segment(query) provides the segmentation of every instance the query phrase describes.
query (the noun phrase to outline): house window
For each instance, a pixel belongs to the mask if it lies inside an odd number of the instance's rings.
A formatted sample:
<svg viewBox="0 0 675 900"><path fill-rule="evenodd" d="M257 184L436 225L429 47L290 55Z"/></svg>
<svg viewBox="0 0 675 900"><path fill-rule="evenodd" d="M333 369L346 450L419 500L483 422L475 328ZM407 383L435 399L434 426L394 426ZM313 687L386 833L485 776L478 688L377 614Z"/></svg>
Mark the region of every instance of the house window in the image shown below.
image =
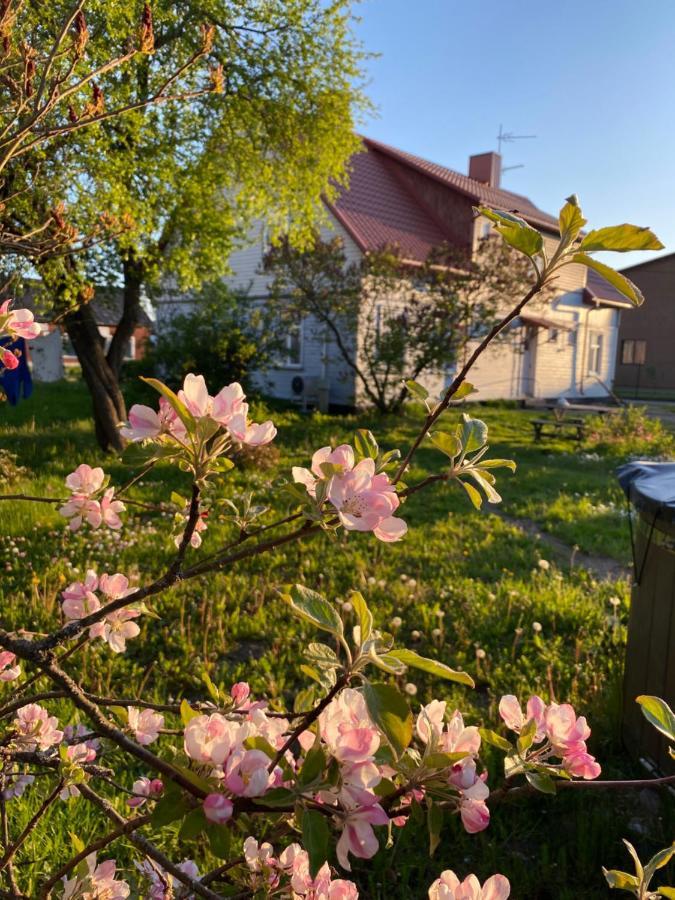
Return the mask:
<svg viewBox="0 0 675 900"><path fill-rule="evenodd" d="M302 321L294 323L289 323L285 325L285 334L280 355L279 365L288 368L300 368L302 365L302 356L303 332Z"/></svg>
<svg viewBox="0 0 675 900"><path fill-rule="evenodd" d="M639 340L627 339L622 341L621 348L621 363L628 365L643 365L646 360L646 340Z"/></svg>
<svg viewBox="0 0 675 900"><path fill-rule="evenodd" d="M600 332L591 331L589 337L588 374L600 375L602 371L603 343L604 335Z"/></svg>

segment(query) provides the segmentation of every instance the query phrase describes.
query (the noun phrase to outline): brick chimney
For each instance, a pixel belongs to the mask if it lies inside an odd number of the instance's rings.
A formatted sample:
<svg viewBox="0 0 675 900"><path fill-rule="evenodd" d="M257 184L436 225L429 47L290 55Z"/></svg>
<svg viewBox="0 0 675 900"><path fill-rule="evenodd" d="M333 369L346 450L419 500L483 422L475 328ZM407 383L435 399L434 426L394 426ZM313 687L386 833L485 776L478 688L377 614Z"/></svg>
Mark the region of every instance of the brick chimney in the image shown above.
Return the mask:
<svg viewBox="0 0 675 900"><path fill-rule="evenodd" d="M501 155L495 152L487 152L469 157L469 177L492 187L498 188L500 183L501 165Z"/></svg>

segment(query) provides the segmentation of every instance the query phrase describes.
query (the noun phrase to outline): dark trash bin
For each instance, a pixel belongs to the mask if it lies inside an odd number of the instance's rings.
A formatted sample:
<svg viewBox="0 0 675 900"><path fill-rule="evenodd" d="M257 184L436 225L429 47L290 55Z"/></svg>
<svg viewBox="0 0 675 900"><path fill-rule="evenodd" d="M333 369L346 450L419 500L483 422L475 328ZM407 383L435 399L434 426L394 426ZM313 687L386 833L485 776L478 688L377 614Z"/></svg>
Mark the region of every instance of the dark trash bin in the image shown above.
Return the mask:
<svg viewBox="0 0 675 900"><path fill-rule="evenodd" d="M668 754L668 741L646 721L635 698L643 694L658 696L675 708L675 463L633 462L620 467L616 473L628 500L634 570L625 665L623 700L623 739L632 757L644 760L665 774L675 773L675 764Z"/></svg>

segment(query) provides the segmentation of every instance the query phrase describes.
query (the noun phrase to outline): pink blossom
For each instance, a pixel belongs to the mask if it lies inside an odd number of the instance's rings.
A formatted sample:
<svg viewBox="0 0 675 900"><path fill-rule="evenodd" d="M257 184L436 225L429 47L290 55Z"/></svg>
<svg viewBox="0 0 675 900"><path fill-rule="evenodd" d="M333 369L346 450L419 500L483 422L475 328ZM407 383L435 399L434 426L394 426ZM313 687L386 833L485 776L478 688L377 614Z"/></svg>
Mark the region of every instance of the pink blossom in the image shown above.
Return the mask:
<svg viewBox="0 0 675 900"><path fill-rule="evenodd" d="M245 841L243 847L244 857L249 868L252 872L260 872L271 868L276 865L273 847L267 841L260 844L254 837L248 837Z"/></svg>
<svg viewBox="0 0 675 900"><path fill-rule="evenodd" d="M380 737L368 714L365 700L361 692L348 687L335 697L319 717L319 727L321 736L332 755L342 762L357 763L368 759L379 749Z"/></svg>
<svg viewBox="0 0 675 900"><path fill-rule="evenodd" d="M585 750L585 742L591 732L584 717L577 717L573 707L569 704L563 704L559 705L554 703L548 706L545 713L544 719L547 736L554 750L558 752L563 756L581 749Z"/></svg>
<svg viewBox="0 0 675 900"><path fill-rule="evenodd" d="M100 502L101 518L103 523L112 529L116 530L122 528L122 522L118 514L125 511L126 507L122 501L114 499L114 493L115 489L112 487L106 490L103 495Z"/></svg>
<svg viewBox="0 0 675 900"><path fill-rule="evenodd" d="M80 464L73 472L68 475L65 481L66 486L75 494L87 496L90 496L100 490L103 484L105 477L103 469L99 467L93 468L87 464Z"/></svg>
<svg viewBox="0 0 675 900"><path fill-rule="evenodd" d="M545 736L544 716L546 709L546 705L542 699L536 695L531 696L527 703L525 715L517 698L512 695L506 695L501 698L499 705L499 711L500 715L509 729L519 732L528 721L534 720L537 727L534 739L535 744L541 742Z"/></svg>
<svg viewBox="0 0 675 900"><path fill-rule="evenodd" d="M190 373L184 379L183 389L178 392L178 397L185 405L189 411L194 417L198 418L209 416L212 410L213 404L213 398L209 395L204 377Z"/></svg>
<svg viewBox="0 0 675 900"><path fill-rule="evenodd" d="M386 825L389 821L387 814L377 801L366 805L358 807L348 812L344 820L342 832L336 846L336 854L341 866L348 871L352 870L348 858L350 854L355 857L369 859L379 850L379 843L371 826L376 825Z"/></svg>
<svg viewBox="0 0 675 900"><path fill-rule="evenodd" d="M227 425L228 432L236 441L249 446L260 446L270 443L278 432L270 419L261 424L253 423L248 421L248 405L243 403L240 412L233 416Z"/></svg>
<svg viewBox="0 0 675 900"><path fill-rule="evenodd" d="M34 315L29 309L22 308L10 311L9 307L13 301L11 299L3 302L0 306L0 327L7 333L15 337L21 337L27 340L33 339L41 333L41 327L38 323L34 322Z"/></svg>
<svg viewBox="0 0 675 900"><path fill-rule="evenodd" d="M239 723L231 722L217 712L209 716L205 715L194 716L187 724L184 731L184 748L187 755L196 762L213 765L219 767L223 765L232 751L240 747L246 735Z"/></svg>
<svg viewBox="0 0 675 900"><path fill-rule="evenodd" d="M88 741L69 746L66 750L66 755L73 765L80 767L86 763L93 762L96 758L97 753L93 743ZM80 794L76 784L66 784L59 795L61 800L66 801L70 798L79 796Z"/></svg>
<svg viewBox="0 0 675 900"><path fill-rule="evenodd" d="M237 796L255 797L263 795L270 785L271 778L268 768L270 761L269 757L262 751L253 749L249 750L238 749L233 752L228 759L225 771L225 782L229 790Z"/></svg>
<svg viewBox="0 0 675 900"><path fill-rule="evenodd" d="M120 433L124 438L133 442L155 438L163 431L163 423L159 413L147 406L137 404L131 407L128 417L128 425L121 428Z"/></svg>
<svg viewBox="0 0 675 900"><path fill-rule="evenodd" d="M189 900L194 897L191 889L180 882L174 876L169 874L156 864L144 859L143 863L135 862L137 868L150 882L149 892L143 894L144 900ZM177 868L194 880L199 880L199 869L194 861L188 859L180 863Z"/></svg>
<svg viewBox="0 0 675 900"><path fill-rule="evenodd" d="M47 711L37 704L31 703L19 709L13 722L14 728L18 733L17 741L24 749L31 750L37 749L44 750L61 742L63 738L63 732L57 729L58 721L56 717L50 717Z"/></svg>
<svg viewBox="0 0 675 900"><path fill-rule="evenodd" d="M507 900L510 894L510 884L507 878L500 874L494 875L487 879L482 887L474 874L470 875L460 883L458 878L452 870L446 870L441 875L431 886L428 893L429 900Z"/></svg>
<svg viewBox="0 0 675 900"><path fill-rule="evenodd" d="M486 776L477 774L475 761L469 756L452 767L448 782L460 791L459 811L463 826L468 833L477 833L488 827L490 819L490 813L486 803L489 793L489 789L485 781Z"/></svg>
<svg viewBox="0 0 675 900"><path fill-rule="evenodd" d="M134 795L127 800L127 805L132 808L136 808L141 806L145 803L147 799L153 799L159 797L163 792L164 787L163 782L159 779L149 779L145 777L141 777L134 782L132 786L132 791Z"/></svg>
<svg viewBox="0 0 675 900"><path fill-rule="evenodd" d="M293 467L292 471L294 482L304 484L309 494L315 497L316 485L317 481L330 477L321 469L322 464L327 464L340 466L343 474L354 468L354 452L350 445L344 444L333 450L328 446L319 449L312 456L311 471L301 467Z"/></svg>
<svg viewBox="0 0 675 900"><path fill-rule="evenodd" d="M291 886L295 896L301 897L307 900L358 900L358 890L352 882L342 879L332 879L330 867L326 862L318 872L314 880L311 876L309 866L309 857L306 851L301 848L299 844L295 843L286 848L279 857L279 864L291 877Z"/></svg>
<svg viewBox="0 0 675 900"><path fill-rule="evenodd" d="M585 750L578 748L563 757L563 767L569 775L582 778L586 780L591 780L597 778L601 773L601 767L592 755L588 754Z"/></svg>
<svg viewBox="0 0 675 900"><path fill-rule="evenodd" d="M4 349L0 354L0 363L8 370L16 369L19 365L19 359L16 354L9 350Z"/></svg>
<svg viewBox="0 0 675 900"><path fill-rule="evenodd" d="M387 475L383 473L375 475L375 462L371 459L363 459L352 469L341 475L333 475L330 480L328 490L328 499L337 510L341 522L347 530L372 531L381 541L392 542L401 539L407 530L407 526L403 520L393 517L392 513L399 507L400 501Z"/></svg>
<svg viewBox="0 0 675 900"><path fill-rule="evenodd" d="M123 608L107 614L104 620L94 623L89 630L90 639L102 638L109 645L111 650L116 653L123 653L126 649L126 641L135 637L141 632L139 626L132 620L141 614L138 610L131 608Z"/></svg>
<svg viewBox="0 0 675 900"><path fill-rule="evenodd" d="M129 595L135 591L129 588L129 582L127 577L120 573L109 575L104 573L100 576L99 583L99 590L110 600L118 599Z"/></svg>
<svg viewBox="0 0 675 900"><path fill-rule="evenodd" d="M59 513L64 517L70 519L69 526L70 530L74 532L79 530L85 520L93 529L98 528L102 521L101 507L98 501L90 499L84 495L72 494L68 501L59 509Z"/></svg>
<svg viewBox="0 0 675 900"><path fill-rule="evenodd" d="M20 665L13 665L16 659L15 654L9 651L0 651L0 681L8 682L16 679L20 676L21 670Z"/></svg>
<svg viewBox="0 0 675 900"><path fill-rule="evenodd" d="M140 710L135 707L128 707L128 724L130 728L134 733L136 740L143 745L148 745L154 742L158 738L160 729L164 728L164 716L150 709L144 709Z"/></svg>
<svg viewBox="0 0 675 900"><path fill-rule="evenodd" d="M78 876L64 881L64 892L62 896L63 900L70 900L70 898L85 898L85 900L93 900L97 898L108 900L121 900L130 896L130 889L127 883L115 879L116 865L115 860L107 860L97 865L96 854L90 854L86 859L88 874L83 880Z"/></svg>
<svg viewBox="0 0 675 900"><path fill-rule="evenodd" d="M243 410L245 406L245 394L240 384L235 382L223 388L219 392L213 399L211 416L214 420L223 426L227 426L232 421L233 417L240 414Z"/></svg>
<svg viewBox="0 0 675 900"><path fill-rule="evenodd" d="M480 748L481 740L478 729L474 726L465 726L463 718L459 711L455 711L446 725L444 725L444 717L446 709L446 702L435 700L421 709L416 722L416 729L418 736L424 743L428 743L433 739L436 749L448 753L456 753L463 752L473 755L477 754Z"/></svg>
<svg viewBox="0 0 675 900"><path fill-rule="evenodd" d="M444 718L447 705L445 701L434 700L420 709L416 722L416 732L421 741L428 743L433 735L439 739L444 727Z"/></svg>
<svg viewBox="0 0 675 900"><path fill-rule="evenodd" d="M239 708L247 701L250 694L250 685L246 682L240 682L233 684L230 690L230 694L233 699L235 706Z"/></svg>
<svg viewBox="0 0 675 900"><path fill-rule="evenodd" d="M203 804L204 814L208 820L217 824L223 824L231 818L233 811L233 802L222 794L216 793L211 793L204 799Z"/></svg>

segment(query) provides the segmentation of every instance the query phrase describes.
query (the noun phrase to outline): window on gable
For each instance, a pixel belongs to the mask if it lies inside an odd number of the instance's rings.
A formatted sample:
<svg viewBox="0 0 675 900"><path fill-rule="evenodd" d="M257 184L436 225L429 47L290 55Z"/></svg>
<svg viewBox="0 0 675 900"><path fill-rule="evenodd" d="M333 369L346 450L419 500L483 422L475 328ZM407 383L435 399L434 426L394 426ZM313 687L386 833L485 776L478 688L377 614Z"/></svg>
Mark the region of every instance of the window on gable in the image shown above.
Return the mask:
<svg viewBox="0 0 675 900"><path fill-rule="evenodd" d="M604 335L600 332L591 331L589 335L588 374L600 375L602 371Z"/></svg>

